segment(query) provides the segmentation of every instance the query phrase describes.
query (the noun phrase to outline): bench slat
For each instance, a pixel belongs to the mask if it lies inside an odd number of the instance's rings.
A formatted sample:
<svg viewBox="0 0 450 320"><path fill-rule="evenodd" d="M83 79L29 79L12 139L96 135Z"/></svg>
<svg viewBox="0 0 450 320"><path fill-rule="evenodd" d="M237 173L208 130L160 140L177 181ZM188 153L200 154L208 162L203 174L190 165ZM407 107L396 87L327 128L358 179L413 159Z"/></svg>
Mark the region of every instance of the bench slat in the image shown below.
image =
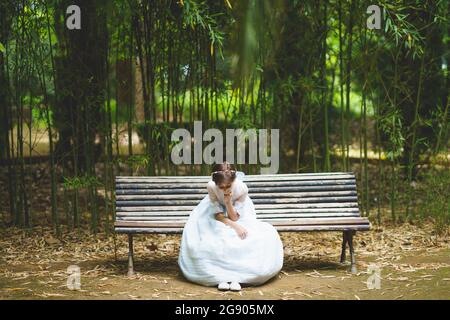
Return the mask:
<svg viewBox="0 0 450 320"><path fill-rule="evenodd" d="M370 224L364 224L360 225L335 225L313 226L278 226L276 227L277 231L282 232L308 231L341 231L348 230L361 231L365 231L370 230Z"/></svg>
<svg viewBox="0 0 450 320"><path fill-rule="evenodd" d="M206 182L199 183L180 183L174 184L160 183L156 184L144 183L116 183L116 187L117 191L124 192L135 190L147 190L156 194L163 193L169 190L179 193L184 192L188 193L193 192L204 192L206 189ZM247 185L252 191L266 188L273 189L274 186L282 188L286 188L300 186L314 186L337 185L349 185L347 184L356 185L356 179L345 179L343 180L333 180L311 181L300 181L278 182L246 182Z"/></svg>
<svg viewBox="0 0 450 320"><path fill-rule="evenodd" d="M271 190L269 189L264 193L255 193L253 189L249 189L249 196L254 198L259 197L280 197L284 196L295 197L301 197L305 190L309 192L315 191L328 194L332 191L351 191L356 190L356 185L334 185L336 186L312 187L314 186L302 187L298 187L283 191L266 193ZM179 199L199 199L203 198L206 194L206 189L201 193L182 194L176 193L174 194L169 191L165 194L160 194L146 193L144 190L138 191L116 193L116 199L120 200L133 199L163 199L171 197L171 198L175 197Z"/></svg>
<svg viewBox="0 0 450 320"><path fill-rule="evenodd" d="M365 224L361 225L336 225L314 226L276 226L277 231L282 232L294 232L301 231L305 232L310 231L347 231L351 230L358 231L365 231L370 230L370 225ZM117 233L128 233L141 234L146 233L163 234L182 233L183 228L134 228L118 227L115 229Z"/></svg>
<svg viewBox="0 0 450 320"><path fill-rule="evenodd" d="M291 212L359 212L359 208L355 205L350 206L342 207L335 206L333 207L298 207L290 209L282 208L278 209L268 208L256 210L256 213L259 214L279 212L286 212L284 213ZM116 215L134 215L149 216L156 215L154 216L165 215L181 215L183 211L183 213L190 213L190 210L177 210L173 211L159 212L152 211L154 212L140 211L116 211Z"/></svg>
<svg viewBox="0 0 450 320"><path fill-rule="evenodd" d="M286 175L247 175L242 178L243 182L264 181L272 182L279 181L289 181L312 180L328 180L332 179L336 180L341 179L353 179L355 174L337 173L334 174L328 173L326 174L319 174L315 176L311 175L298 174ZM138 182L149 183L168 183L172 184L177 183L200 182L206 182L210 180L211 176L186 176L182 177L178 176L164 176L132 177L116 176L116 183L134 183Z"/></svg>
<svg viewBox="0 0 450 320"><path fill-rule="evenodd" d="M277 226L295 226L318 225L333 225L340 224L345 225L350 224L356 224L360 225L364 224L368 224L367 219L359 217L357 218L330 218L308 219L300 219L278 220L269 220L272 225ZM144 227L167 228L182 227L186 224L183 222L154 222L132 221L120 221L115 223L115 226L120 227Z"/></svg>
<svg viewBox="0 0 450 320"><path fill-rule="evenodd" d="M357 203L357 197L326 197L322 198L318 197L312 197L310 198L300 198L297 203L291 204L255 204L255 208L257 209L277 208L281 209L285 208L289 209L296 208L300 205L305 204L316 204L324 203L322 204L333 203L345 204L348 203ZM116 205L116 211L165 211L188 210L193 210L195 207L195 205L185 205L173 206L169 205L165 206L134 206L126 204L124 205Z"/></svg>
<svg viewBox="0 0 450 320"><path fill-rule="evenodd" d="M279 212L275 214L262 214L257 216L257 219L278 219L307 218L313 218L350 217L360 217L359 212L341 212L319 213L321 214L313 213L302 213L284 214L280 214ZM184 221L188 219L188 215L183 216L164 216L154 217L136 216L121 216L117 217L117 220L130 221L159 221L163 220L178 221Z"/></svg>
<svg viewBox="0 0 450 320"><path fill-rule="evenodd" d="M273 213L261 214L257 216L257 219L292 218L313 218L336 217L358 217L360 216L358 212L344 212L346 213L338 212L331 212L311 213L292 213L282 214L278 213ZM121 220L132 221L155 221L159 220L182 221L189 219L189 215L185 215L175 216L174 215L166 216L129 216L117 216L117 221Z"/></svg>
<svg viewBox="0 0 450 320"><path fill-rule="evenodd" d="M116 206L154 206L152 205L160 206L168 205L172 206L175 205L180 205L184 206L189 205L197 205L200 199L186 200L173 199L163 200L155 200L116 200ZM252 199L255 205L260 204L289 204L298 203L299 200L296 198L262 198L260 199ZM306 197L310 194L304 194L302 196Z"/></svg>
<svg viewBox="0 0 450 320"><path fill-rule="evenodd" d="M350 202L340 202L318 203L298 203L291 205L289 209L296 208L327 208L358 207L358 203L354 201ZM164 211L173 211L175 212L181 210L192 210L195 206L172 206L170 207L117 207L115 212L128 212L126 211L147 212L160 211L160 209L167 209ZM254 206L260 210L258 211L263 211L266 209L271 209L275 208L284 209L287 207L284 205L260 205ZM164 212L160 213L164 215Z"/></svg>
<svg viewBox="0 0 450 320"><path fill-rule="evenodd" d="M310 176L313 177L327 175L333 176L340 175L351 175L355 176L353 172L320 172L318 173L281 173L271 174L249 175L245 175L245 177L252 177L256 178L263 177L286 177L290 176L301 177L306 177ZM192 178L194 179L207 178L211 176L196 176L198 175L192 176L127 176L123 175L121 176L116 176L116 179L129 179L140 178L145 179L158 178L165 179L186 178L190 179Z"/></svg>
<svg viewBox="0 0 450 320"><path fill-rule="evenodd" d="M327 198L346 199L347 197L356 198L356 191L336 191L323 192L308 192L294 193L300 200L307 198L314 198L322 200L326 200ZM179 195L172 195L144 196L136 197L132 196L116 195L116 200L120 200L127 201L125 200L146 199L171 199L182 200L183 197ZM201 195L194 195L184 196L185 200L199 199L203 199L207 194L203 194ZM257 199L261 197L266 198L265 196L261 196L261 194L251 194L250 192L249 196L253 199ZM277 196L279 197L288 193L284 193Z"/></svg>
<svg viewBox="0 0 450 320"><path fill-rule="evenodd" d="M249 179L268 179L288 177L302 178L306 177L310 177L315 180L317 177L328 176L334 177L339 176L354 176L354 172L322 172L320 173L290 173L278 174L280 173L272 174L267 174L245 175L242 177ZM206 179L210 178L210 175L206 175L200 176L201 175L187 176L134 176L123 176L116 176L117 180L142 179L164 179L168 180L181 179L188 179L192 180L199 179Z"/></svg>

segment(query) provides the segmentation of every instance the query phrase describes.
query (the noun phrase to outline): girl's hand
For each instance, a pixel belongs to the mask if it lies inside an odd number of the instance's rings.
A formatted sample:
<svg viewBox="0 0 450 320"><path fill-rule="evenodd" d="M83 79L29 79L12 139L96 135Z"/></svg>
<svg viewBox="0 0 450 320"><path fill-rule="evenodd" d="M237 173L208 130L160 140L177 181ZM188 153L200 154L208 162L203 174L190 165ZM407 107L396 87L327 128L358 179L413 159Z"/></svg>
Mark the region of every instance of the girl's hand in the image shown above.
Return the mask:
<svg viewBox="0 0 450 320"><path fill-rule="evenodd" d="M228 203L226 202L231 203L232 196L231 189L232 188L224 190L224 202L226 203Z"/></svg>
<svg viewBox="0 0 450 320"><path fill-rule="evenodd" d="M248 231L244 228L241 226L237 224L234 227L235 230L238 236L243 240L247 237L248 233Z"/></svg>

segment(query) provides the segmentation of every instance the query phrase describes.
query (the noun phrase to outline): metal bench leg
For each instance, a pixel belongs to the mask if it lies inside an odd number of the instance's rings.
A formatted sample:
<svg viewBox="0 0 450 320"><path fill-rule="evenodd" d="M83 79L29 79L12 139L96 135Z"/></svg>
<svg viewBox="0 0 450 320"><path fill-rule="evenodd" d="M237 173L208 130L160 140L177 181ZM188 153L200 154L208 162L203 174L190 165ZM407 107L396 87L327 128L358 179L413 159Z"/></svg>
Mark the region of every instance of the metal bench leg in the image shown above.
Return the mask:
<svg viewBox="0 0 450 320"><path fill-rule="evenodd" d="M341 252L340 263L345 263L346 257L346 246L348 237L347 236L348 231L343 231L343 235L342 246Z"/></svg>
<svg viewBox="0 0 450 320"><path fill-rule="evenodd" d="M128 260L128 276L132 276L134 275L134 271L133 252L133 236L132 234L128 234L128 243L129 247Z"/></svg>
<svg viewBox="0 0 450 320"><path fill-rule="evenodd" d="M351 272L353 273L357 273L355 257L354 253L353 242L353 236L355 235L355 231L350 231L348 235L348 241L350 254L351 262Z"/></svg>

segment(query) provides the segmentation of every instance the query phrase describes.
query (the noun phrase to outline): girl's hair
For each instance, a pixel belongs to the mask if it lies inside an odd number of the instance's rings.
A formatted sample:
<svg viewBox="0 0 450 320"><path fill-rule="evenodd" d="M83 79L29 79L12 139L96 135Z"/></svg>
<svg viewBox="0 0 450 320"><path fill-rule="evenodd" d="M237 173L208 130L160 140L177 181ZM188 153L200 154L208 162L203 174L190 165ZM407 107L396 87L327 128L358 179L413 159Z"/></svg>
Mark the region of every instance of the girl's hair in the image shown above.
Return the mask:
<svg viewBox="0 0 450 320"><path fill-rule="evenodd" d="M212 179L216 184L217 185L223 183L231 183L235 180L236 176L236 171L233 165L227 162L225 162L221 164L216 164L213 166Z"/></svg>

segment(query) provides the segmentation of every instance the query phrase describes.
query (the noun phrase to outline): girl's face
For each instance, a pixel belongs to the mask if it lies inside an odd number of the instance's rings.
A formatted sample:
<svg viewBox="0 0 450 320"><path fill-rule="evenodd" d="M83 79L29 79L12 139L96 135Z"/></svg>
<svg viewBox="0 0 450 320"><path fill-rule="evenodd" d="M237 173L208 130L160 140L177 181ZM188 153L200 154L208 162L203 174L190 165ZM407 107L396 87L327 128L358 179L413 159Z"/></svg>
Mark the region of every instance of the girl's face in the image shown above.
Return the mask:
<svg viewBox="0 0 450 320"><path fill-rule="evenodd" d="M218 188L222 190L222 191L229 190L227 189L231 188L231 183L227 182L223 182L223 183L218 184Z"/></svg>

